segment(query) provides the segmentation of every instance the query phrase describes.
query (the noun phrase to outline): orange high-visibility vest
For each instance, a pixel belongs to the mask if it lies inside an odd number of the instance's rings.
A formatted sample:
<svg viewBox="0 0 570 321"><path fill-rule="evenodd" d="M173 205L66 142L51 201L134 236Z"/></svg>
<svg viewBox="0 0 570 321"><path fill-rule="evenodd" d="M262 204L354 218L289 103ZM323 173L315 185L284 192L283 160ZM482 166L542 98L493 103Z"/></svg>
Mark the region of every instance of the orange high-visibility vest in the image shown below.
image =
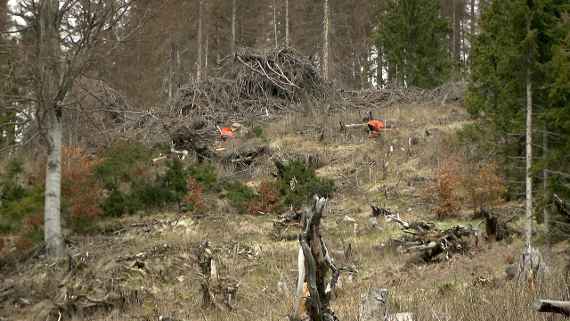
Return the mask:
<svg viewBox="0 0 570 321"><path fill-rule="evenodd" d="M386 127L384 121L380 120L373 119L368 122L368 128L373 132L379 132Z"/></svg>
<svg viewBox="0 0 570 321"><path fill-rule="evenodd" d="M220 135L222 139L230 139L235 138L235 134L231 128L225 127L220 129Z"/></svg>

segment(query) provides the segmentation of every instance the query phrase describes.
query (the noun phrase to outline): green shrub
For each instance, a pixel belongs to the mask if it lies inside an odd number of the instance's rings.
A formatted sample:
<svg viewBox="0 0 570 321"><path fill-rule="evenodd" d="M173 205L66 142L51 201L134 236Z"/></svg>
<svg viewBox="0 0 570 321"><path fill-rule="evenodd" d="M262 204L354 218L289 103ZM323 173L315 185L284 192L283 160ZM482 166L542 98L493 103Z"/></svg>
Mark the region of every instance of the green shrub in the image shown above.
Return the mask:
<svg viewBox="0 0 570 321"><path fill-rule="evenodd" d="M113 189L107 198L103 202L101 206L103 210L104 215L110 217L119 217L126 213L128 208L127 204L126 195L118 190L117 189Z"/></svg>
<svg viewBox="0 0 570 321"><path fill-rule="evenodd" d="M315 175L315 170L306 166L304 162L297 160L293 160L285 163L281 175L278 181L279 191L282 196L282 201L285 206L293 205L295 207L299 207L311 200L314 195L317 194L323 197L330 197L335 190L334 181L330 180L331 179L320 178Z"/></svg>
<svg viewBox="0 0 570 321"><path fill-rule="evenodd" d="M30 191L26 191L22 197L2 202L0 209L0 230L4 232L12 232L18 230L25 219L31 215L43 212L44 202L44 192L43 188L37 187Z"/></svg>
<svg viewBox="0 0 570 321"><path fill-rule="evenodd" d="M152 182L140 185L131 192L131 199L134 201L138 201L141 206L145 209L159 209L163 208L169 204L176 201L173 191L167 187L160 184L156 182Z"/></svg>
<svg viewBox="0 0 570 321"><path fill-rule="evenodd" d="M212 164L203 163L205 164L197 164L189 168L188 171L189 176L195 178L200 185L207 191L219 191L218 181L216 169Z"/></svg>
<svg viewBox="0 0 570 321"><path fill-rule="evenodd" d="M162 179L162 183L163 187L169 191L171 195L170 198L179 203L185 195L186 195L188 191L187 185L188 175L189 177L188 171L185 170L181 161L177 159L169 161L167 165L168 168L165 175Z"/></svg>
<svg viewBox="0 0 570 321"><path fill-rule="evenodd" d="M242 213L246 212L249 202L253 200L256 196L255 192L252 189L238 181L232 181L224 184L225 195L229 201L231 205L237 209Z"/></svg>
<svg viewBox="0 0 570 321"><path fill-rule="evenodd" d="M23 164L21 160L17 159L11 159L8 163L3 174L0 178L0 204L7 202L14 201L18 200L22 198L26 195L26 191L24 187L20 184L18 180L19 176L23 173Z"/></svg>
<svg viewBox="0 0 570 321"><path fill-rule="evenodd" d="M257 126L253 128L253 132L256 138L264 138L265 136L265 134L263 128L259 126Z"/></svg>
<svg viewBox="0 0 570 321"><path fill-rule="evenodd" d="M105 188L111 190L117 187L120 182L130 182L141 174L141 169L149 165L152 157L152 152L143 145L139 143L125 142L122 141L114 144L103 153L103 160L95 169L95 176L104 184Z"/></svg>

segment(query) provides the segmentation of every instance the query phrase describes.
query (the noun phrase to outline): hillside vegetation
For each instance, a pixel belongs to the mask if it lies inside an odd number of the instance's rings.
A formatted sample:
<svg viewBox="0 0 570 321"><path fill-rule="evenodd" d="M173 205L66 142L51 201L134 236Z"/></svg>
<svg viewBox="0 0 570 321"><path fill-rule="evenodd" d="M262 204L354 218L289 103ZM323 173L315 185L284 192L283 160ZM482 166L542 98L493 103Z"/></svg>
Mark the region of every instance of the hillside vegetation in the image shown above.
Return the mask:
<svg viewBox="0 0 570 321"><path fill-rule="evenodd" d="M372 111L395 125L378 138L370 140L364 129L339 130L339 120L359 122L363 115L356 113L322 113L314 111L287 114L283 118L258 124L255 132L269 143L273 155L256 160L255 166L237 171L223 164L198 165L193 158L150 165L151 154L141 154L137 162L137 152L107 154L95 162L93 173L104 183L98 188L108 193L101 213L83 221L82 234L69 234L70 257L61 261L45 260L35 247L5 238L0 299L3 303L0 312L8 320L34 320L57 319L59 311L69 320L158 320L161 316L184 320L284 320L291 311L296 278L298 241L275 240L273 221L288 208L279 202L294 196L280 192L274 161L313 155L318 161L315 173L319 181L329 180L335 184L323 221L323 235L339 265L352 267L356 273L343 273L332 307L341 320L357 320L361 298L370 288L388 288L391 312L412 312L418 320L519 320L522 314L529 320L547 320L531 310L531 304L539 296L563 297L567 295L559 269L554 268L542 284L523 286L508 280L504 268L516 261L523 243L517 235L502 241L487 240L483 220L478 214L480 207L489 208L503 216L520 216L522 205L502 199L502 182L492 163L470 162L467 138L470 127L476 125L459 105L400 104ZM398 212L403 220L433 222L442 229L458 224L481 229L480 237L465 252L429 264L415 261L414 251L405 251L391 240L401 237L402 232L396 223L380 218L375 225L371 223L371 204ZM210 242L220 278L220 289L230 284L238 287L233 308L202 309L201 280L196 253L199 244L206 240ZM552 260L557 260L564 246L551 249ZM131 157L128 168L122 167L119 155ZM295 235L299 230L293 224L287 232ZM164 196L161 200L149 199L143 195ZM149 188L164 192L143 192ZM515 218L514 229L521 228Z"/></svg>

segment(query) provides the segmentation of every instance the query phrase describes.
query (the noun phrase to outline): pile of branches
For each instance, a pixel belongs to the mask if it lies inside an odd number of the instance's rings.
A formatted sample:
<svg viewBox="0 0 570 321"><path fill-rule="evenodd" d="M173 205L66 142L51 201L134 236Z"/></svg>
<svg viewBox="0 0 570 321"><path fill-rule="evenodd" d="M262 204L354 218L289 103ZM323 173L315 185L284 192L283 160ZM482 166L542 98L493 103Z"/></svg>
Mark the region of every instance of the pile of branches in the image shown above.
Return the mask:
<svg viewBox="0 0 570 321"><path fill-rule="evenodd" d="M200 82L193 82L181 88L176 99L172 104L171 109L175 113L188 116L199 117L213 123L230 119L237 119L248 118L286 111L296 104L309 99L318 100L324 99L331 90L329 85L320 77L317 67L308 59L291 48L284 48L261 51L248 48L241 48L235 54L224 59L215 76Z"/></svg>
<svg viewBox="0 0 570 321"><path fill-rule="evenodd" d="M429 103L436 103L443 104L454 101L458 102L462 102L464 96L465 84L461 82L452 82L433 89L423 89L412 87L407 88L390 86L380 89L371 89L355 91L341 91L341 94L347 105L354 109L371 109L381 107L387 107L396 104Z"/></svg>
<svg viewBox="0 0 570 321"><path fill-rule="evenodd" d="M407 222L401 219L398 214L388 209L372 206L372 217L383 216L388 221L392 221L399 224L404 234L401 238L390 240L395 244L402 248L407 252L413 252L417 253L416 261L427 263L450 259L455 254L466 254L470 247L469 238L474 238L477 242L479 231L475 228L458 225L452 227L444 230L438 229L434 223L418 221L414 222Z"/></svg>

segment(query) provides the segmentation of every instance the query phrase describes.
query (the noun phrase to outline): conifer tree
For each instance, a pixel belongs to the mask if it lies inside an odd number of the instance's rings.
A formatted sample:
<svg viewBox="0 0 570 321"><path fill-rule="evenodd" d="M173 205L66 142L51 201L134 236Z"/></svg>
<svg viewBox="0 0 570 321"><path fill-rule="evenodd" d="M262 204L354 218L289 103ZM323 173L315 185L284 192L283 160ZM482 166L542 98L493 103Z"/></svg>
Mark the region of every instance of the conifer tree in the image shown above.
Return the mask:
<svg viewBox="0 0 570 321"><path fill-rule="evenodd" d="M448 79L449 73L449 61L447 53L447 45L448 23L440 14L440 6L438 0L389 0L387 4L386 14L381 18L383 22L376 36L376 40L383 49L385 58L390 67L390 78L395 79L398 85L428 88L439 85Z"/></svg>

